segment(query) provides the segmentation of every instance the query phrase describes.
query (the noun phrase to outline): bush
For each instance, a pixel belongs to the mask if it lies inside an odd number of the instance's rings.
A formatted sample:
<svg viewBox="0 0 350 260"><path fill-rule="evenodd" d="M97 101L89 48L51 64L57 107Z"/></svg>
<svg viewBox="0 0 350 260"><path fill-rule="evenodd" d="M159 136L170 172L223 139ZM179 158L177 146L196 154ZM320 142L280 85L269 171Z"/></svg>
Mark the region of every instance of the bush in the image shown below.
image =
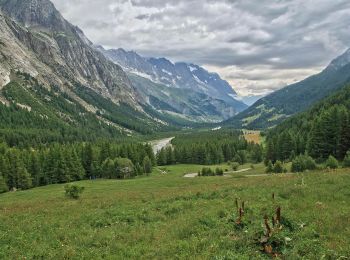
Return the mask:
<svg viewBox="0 0 350 260"><path fill-rule="evenodd" d="M215 174L211 169L211 168L204 167L203 169L202 167L201 176L214 176Z"/></svg>
<svg viewBox="0 0 350 260"><path fill-rule="evenodd" d="M3 193L8 191L8 187L5 180L1 174L0 177L0 193Z"/></svg>
<svg viewBox="0 0 350 260"><path fill-rule="evenodd" d="M241 165L237 162L233 162L231 165L231 166L233 170L233 171L237 171L239 166Z"/></svg>
<svg viewBox="0 0 350 260"><path fill-rule="evenodd" d="M315 161L310 156L306 155L298 155L292 162L291 172L303 172L306 170L312 170L316 169L317 166Z"/></svg>
<svg viewBox="0 0 350 260"><path fill-rule="evenodd" d="M277 160L273 168L273 172L276 173L283 173L283 166L282 162Z"/></svg>
<svg viewBox="0 0 350 260"><path fill-rule="evenodd" d="M66 197L74 199L78 199L84 190L85 189L84 187L80 187L76 185L70 185L66 184L64 188L65 188L65 193Z"/></svg>
<svg viewBox="0 0 350 260"><path fill-rule="evenodd" d="M268 163L265 171L267 172L265 173L273 173L274 172L274 168L272 163L270 160Z"/></svg>
<svg viewBox="0 0 350 260"><path fill-rule="evenodd" d="M331 169L335 169L339 167L339 164L336 158L331 155L330 155L327 160L326 163L326 167Z"/></svg>
<svg viewBox="0 0 350 260"><path fill-rule="evenodd" d="M223 170L220 168L216 168L215 174L218 176L223 176L224 174Z"/></svg>
<svg viewBox="0 0 350 260"><path fill-rule="evenodd" d="M280 173L287 172L286 167L285 169L282 162L277 160L275 164L274 164L270 161L268 162L265 172L268 173Z"/></svg>
<svg viewBox="0 0 350 260"><path fill-rule="evenodd" d="M346 154L346 155L343 162L343 167L350 167L350 149Z"/></svg>

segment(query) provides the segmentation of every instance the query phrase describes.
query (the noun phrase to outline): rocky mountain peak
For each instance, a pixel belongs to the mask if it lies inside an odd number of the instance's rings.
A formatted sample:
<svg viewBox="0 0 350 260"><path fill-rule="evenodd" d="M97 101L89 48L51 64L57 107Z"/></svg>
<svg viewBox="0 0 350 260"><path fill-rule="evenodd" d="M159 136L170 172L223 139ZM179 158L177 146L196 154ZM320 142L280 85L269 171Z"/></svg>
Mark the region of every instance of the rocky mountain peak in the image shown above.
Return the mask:
<svg viewBox="0 0 350 260"><path fill-rule="evenodd" d="M54 31L69 31L72 29L70 24L65 20L52 3L48 0L0 0L1 9L8 15L13 19L27 27L38 27L43 29L45 28Z"/></svg>
<svg viewBox="0 0 350 260"><path fill-rule="evenodd" d="M0 9L6 16L7 21L0 32L0 38L7 41L6 45L9 46L7 56L19 58L6 63L7 71L16 70L27 72L33 70L49 85L55 85L59 86L80 84L116 102L125 102L135 107L139 108L139 98L137 92L133 87L124 71L117 65L107 59L98 51L94 49L92 44L85 36L82 30L66 21L49 0L0 0ZM25 60L23 52L27 54ZM11 47L18 46L18 48L9 48Z"/></svg>

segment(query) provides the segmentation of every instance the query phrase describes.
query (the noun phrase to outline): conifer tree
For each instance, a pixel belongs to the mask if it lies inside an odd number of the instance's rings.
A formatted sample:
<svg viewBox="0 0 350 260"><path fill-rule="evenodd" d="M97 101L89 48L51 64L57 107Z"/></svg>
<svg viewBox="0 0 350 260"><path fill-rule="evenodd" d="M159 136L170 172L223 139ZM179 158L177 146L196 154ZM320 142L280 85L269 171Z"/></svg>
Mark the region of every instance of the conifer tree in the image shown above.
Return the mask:
<svg viewBox="0 0 350 260"><path fill-rule="evenodd" d="M86 145L85 145L83 149L82 156L82 160L83 166L85 170L85 173L88 178L90 178L94 176L94 154L93 149L91 144L90 143Z"/></svg>
<svg viewBox="0 0 350 260"><path fill-rule="evenodd" d="M157 157L157 164L161 166L163 166L167 164L167 157L166 152L164 148L163 148L158 152Z"/></svg>
<svg viewBox="0 0 350 260"><path fill-rule="evenodd" d="M346 155L343 162L343 166L346 167L350 167L350 149L346 154Z"/></svg>
<svg viewBox="0 0 350 260"><path fill-rule="evenodd" d="M143 160L142 166L143 164L143 168L144 174L145 172L148 176L152 171L152 163L149 157L147 156L145 156Z"/></svg>
<svg viewBox="0 0 350 260"><path fill-rule="evenodd" d="M2 175L0 173L0 193L3 193L8 191L8 187L6 181Z"/></svg>

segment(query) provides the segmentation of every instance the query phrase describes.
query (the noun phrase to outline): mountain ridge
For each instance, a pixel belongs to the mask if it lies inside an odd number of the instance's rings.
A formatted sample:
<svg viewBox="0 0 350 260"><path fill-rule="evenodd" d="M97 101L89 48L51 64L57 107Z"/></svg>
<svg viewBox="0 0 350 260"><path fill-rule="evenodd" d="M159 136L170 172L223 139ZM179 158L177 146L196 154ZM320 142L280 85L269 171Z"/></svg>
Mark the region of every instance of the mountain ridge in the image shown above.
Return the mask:
<svg viewBox="0 0 350 260"><path fill-rule="evenodd" d="M210 105L215 107L215 115L226 119L249 107L236 98L237 93L233 89L227 81L221 79L217 73L212 73L199 66L192 63L178 62L174 63L165 58L149 58L143 57L134 51L127 51L121 48L117 49L111 49L107 50L100 46L95 46L96 49L100 51L111 60L122 67L127 72L144 78L151 81L157 85L160 84L169 88L178 89L186 89L192 93L196 91L198 95L205 95L203 101L209 100ZM199 113L205 114L207 112L205 108ZM162 100L164 103L169 101ZM143 88L141 92L145 93ZM187 106L191 105L185 102ZM218 105L218 102L223 104Z"/></svg>
<svg viewBox="0 0 350 260"><path fill-rule="evenodd" d="M6 16L13 21L3 18L3 27L8 28L8 37L2 37L9 40L8 46L12 46L21 43L20 50L16 51L23 53L28 53L32 56L29 61L33 71L28 71L28 68L22 68L20 63L13 67L10 61L7 70L22 70L34 76L39 75L47 85L54 84L61 86L65 84L72 85L76 82L91 88L103 95L114 100L116 102L122 101L138 107L137 92L133 87L122 69L117 65L112 63L102 55L86 43L87 39L81 30L71 24L63 18L50 1L44 0L15 1L3 0L0 3L0 8L2 12L2 16ZM8 47L8 57L16 56ZM42 67L38 72L36 67ZM48 15L41 15L46 12ZM36 71L36 73L30 73Z"/></svg>
<svg viewBox="0 0 350 260"><path fill-rule="evenodd" d="M350 82L350 49L349 49L343 53L343 54L332 60L324 70L301 81L287 86L268 95L259 100L246 110L224 122L225 125L255 129L260 129L272 127L283 121L292 115L304 111L317 102L328 96Z"/></svg>

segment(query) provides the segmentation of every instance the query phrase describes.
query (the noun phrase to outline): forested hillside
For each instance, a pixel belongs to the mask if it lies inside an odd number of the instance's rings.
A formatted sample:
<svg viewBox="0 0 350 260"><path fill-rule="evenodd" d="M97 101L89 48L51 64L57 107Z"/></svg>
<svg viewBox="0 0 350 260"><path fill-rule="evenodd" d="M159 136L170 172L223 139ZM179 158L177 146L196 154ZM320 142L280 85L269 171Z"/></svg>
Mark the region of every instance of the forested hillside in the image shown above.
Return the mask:
<svg viewBox="0 0 350 260"><path fill-rule="evenodd" d="M328 67L324 69L321 73L312 76L302 81L285 87L259 100L252 106L241 113L226 121L225 124L239 128L260 129L268 128L277 125L289 117L293 115L306 110L319 101L340 89L350 82L350 50L347 50L344 54L333 60Z"/></svg>
<svg viewBox="0 0 350 260"><path fill-rule="evenodd" d="M339 91L335 94L325 99L317 104L311 109L303 113L289 119L269 132L267 138L267 149L266 154L267 160L275 161L278 160L286 160L299 154L307 153L314 158L322 161L326 159L331 155L342 161L346 153L350 148L350 85Z"/></svg>
<svg viewBox="0 0 350 260"><path fill-rule="evenodd" d="M122 137L127 138L126 134L135 134L140 133L145 134L168 129L174 129L156 121L125 103L116 104L91 90L78 85L69 94L57 88L48 89L38 83L38 81L27 74L17 73L12 76L13 80L0 91L3 103L0 102L0 138L10 145L34 145L51 142L88 141L92 141L100 138L104 139ZM81 104L90 104L88 109Z"/></svg>

